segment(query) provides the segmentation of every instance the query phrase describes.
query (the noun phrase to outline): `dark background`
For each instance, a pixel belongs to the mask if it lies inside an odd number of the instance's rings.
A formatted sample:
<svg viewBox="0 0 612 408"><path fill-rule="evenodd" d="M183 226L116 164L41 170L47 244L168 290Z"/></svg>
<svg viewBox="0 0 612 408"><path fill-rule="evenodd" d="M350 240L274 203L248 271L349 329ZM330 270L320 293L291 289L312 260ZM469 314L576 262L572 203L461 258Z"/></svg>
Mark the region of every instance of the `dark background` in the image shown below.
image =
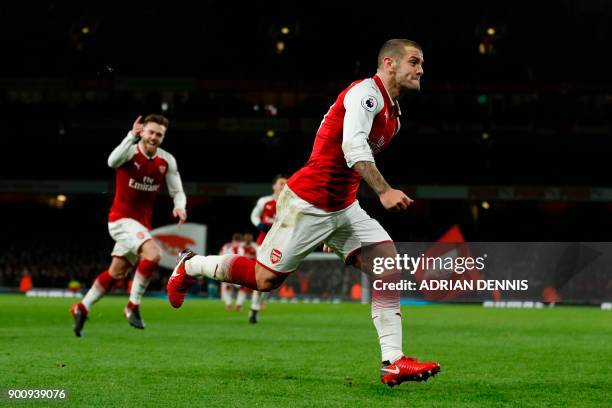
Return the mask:
<svg viewBox="0 0 612 408"><path fill-rule="evenodd" d="M609 186L608 167L612 111L611 6L604 1L512 2L439 2L357 6L349 2L299 3L252 2L247 5L213 1L200 3L198 7L169 3L162 6L143 2L72 4L57 3L6 5L0 7L0 42L2 49L0 92L5 150L22 153L5 157L1 165L4 178L74 178L76 166L79 178L108 179L105 158L140 113L159 112L164 101L171 124L166 147L178 157L185 180L220 181L266 181L280 171L293 173L307 158L318 123L339 92L354 80L373 75L379 46L390 37L405 37L418 41L424 47L425 71L421 95L408 95L403 101L403 132L379 162L392 182L412 184L453 184ZM248 125L245 118L270 118L261 130ZM231 130L223 119L242 118ZM272 117L263 107L272 104L278 112ZM275 52L278 40L286 43L283 53ZM478 53L481 42L491 48L484 54ZM29 165L22 163L24 150L28 151ZM274 137L265 137L268 129L276 131ZM496 29L493 36L486 34L489 27ZM282 35L282 26L289 29L289 35Z"/></svg>
<svg viewBox="0 0 612 408"><path fill-rule="evenodd" d="M612 187L609 165L612 148L612 73L611 38L612 4L605 1L563 1L549 2L407 2L385 3L321 2L252 2L247 4L213 1L197 3L97 2L87 4L49 3L0 5L0 103L3 157L0 163L0 182L54 180L112 182L114 175L105 158L126 134L136 116L162 111L171 121L164 147L176 156L184 182L267 183L279 172L291 174L307 160L319 122L339 92L354 80L374 75L379 46L388 38L409 38L423 45L425 62L421 93L402 98L402 130L388 151L376 158L383 173L393 185L585 187ZM458 224L469 241L609 241L612 207L607 200L503 200L496 196L453 200L442 193L439 199L416 198L415 206L405 214L385 214L374 196L361 195L362 205L399 241L438 239L451 225ZM2 241L26 257L31 246L59 254L73 247L109 253L112 243L106 232L106 216L113 190L72 194L60 209L50 203L57 192L42 195L34 183L30 191L15 192L5 185L0 193ZM209 250L215 253L234 231L251 229L248 217L257 197L202 196L189 196L190 221L209 225ZM159 201L153 225L170 223L170 201L162 196Z"/></svg>

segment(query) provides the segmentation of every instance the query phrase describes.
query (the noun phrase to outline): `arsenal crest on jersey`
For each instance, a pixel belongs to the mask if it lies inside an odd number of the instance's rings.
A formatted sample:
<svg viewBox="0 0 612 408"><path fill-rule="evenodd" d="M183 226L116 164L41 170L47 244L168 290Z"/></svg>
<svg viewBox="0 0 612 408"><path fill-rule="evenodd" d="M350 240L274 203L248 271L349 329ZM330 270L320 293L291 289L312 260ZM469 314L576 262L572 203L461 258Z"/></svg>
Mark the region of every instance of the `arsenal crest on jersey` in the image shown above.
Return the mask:
<svg viewBox="0 0 612 408"><path fill-rule="evenodd" d="M281 259L282 257L282 253L280 250L276 249L272 249L272 251L270 255L270 259L273 264L274 264L278 263Z"/></svg>
<svg viewBox="0 0 612 408"><path fill-rule="evenodd" d="M163 174L166 172L167 166L165 165L160 165L158 168L160 173Z"/></svg>

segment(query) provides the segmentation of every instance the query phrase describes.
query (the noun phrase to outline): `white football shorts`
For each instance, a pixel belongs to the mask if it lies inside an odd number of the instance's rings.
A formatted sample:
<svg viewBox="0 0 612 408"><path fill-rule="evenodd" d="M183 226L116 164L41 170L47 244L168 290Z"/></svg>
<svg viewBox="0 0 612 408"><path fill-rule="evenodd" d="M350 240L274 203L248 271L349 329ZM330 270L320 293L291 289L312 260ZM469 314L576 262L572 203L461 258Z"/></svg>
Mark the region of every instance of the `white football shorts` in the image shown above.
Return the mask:
<svg viewBox="0 0 612 408"><path fill-rule="evenodd" d="M142 244L152 238L147 228L136 220L129 218L123 218L116 221L108 223L109 233L116 243L112 251L112 256L122 257L128 260L132 265L136 264L139 258L139 251Z"/></svg>
<svg viewBox="0 0 612 408"><path fill-rule="evenodd" d="M257 263L272 271L283 273L293 272L307 255L316 249L321 243L325 243L340 257L348 264L352 263L353 258L363 246L375 243L386 242L392 242L390 236L378 222L367 214L356 201L347 208L334 212L328 212L316 207L297 196L289 187L285 186L278 198L276 219L257 253Z"/></svg>

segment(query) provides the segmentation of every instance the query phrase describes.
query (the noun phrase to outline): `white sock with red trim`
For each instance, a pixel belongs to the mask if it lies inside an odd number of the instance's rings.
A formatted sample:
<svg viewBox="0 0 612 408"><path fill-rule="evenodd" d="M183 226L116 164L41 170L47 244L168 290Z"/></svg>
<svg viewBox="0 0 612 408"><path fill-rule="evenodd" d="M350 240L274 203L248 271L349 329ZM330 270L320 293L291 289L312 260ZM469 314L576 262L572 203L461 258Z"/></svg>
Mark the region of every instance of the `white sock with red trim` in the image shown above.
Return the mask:
<svg viewBox="0 0 612 408"><path fill-rule="evenodd" d="M231 307L232 303L232 299L233 291L234 289L232 285L225 283L221 283L221 297L227 307Z"/></svg>
<svg viewBox="0 0 612 408"><path fill-rule="evenodd" d="M246 291L242 289L238 289L237 291L238 291L236 298L236 306L239 308L241 308L246 298Z"/></svg>
<svg viewBox="0 0 612 408"><path fill-rule="evenodd" d="M151 280L151 277L146 277L141 273L137 271L134 276L130 293L129 300L133 305L140 305L142 297L146 290Z"/></svg>
<svg viewBox="0 0 612 408"><path fill-rule="evenodd" d="M84 297L81 302L89 312L92 308L94 303L95 303L110 290L116 281L110 274L108 269L98 275L92 286Z"/></svg>
<svg viewBox="0 0 612 408"><path fill-rule="evenodd" d="M89 312L92 308L94 303L96 303L107 291L102 288L95 282L83 298L81 302Z"/></svg>
<svg viewBox="0 0 612 408"><path fill-rule="evenodd" d="M253 291L251 303L251 310L259 311L261 309L261 305L264 301L267 296L267 292L265 292Z"/></svg>
<svg viewBox="0 0 612 408"><path fill-rule="evenodd" d="M388 361L392 363L403 356L402 347L402 327L401 316L398 310L387 309L385 310L380 310L375 313L373 309L372 317L374 325L378 333L382 356L382 361Z"/></svg>
<svg viewBox="0 0 612 408"><path fill-rule="evenodd" d="M185 270L188 275L195 277L205 277L219 281L226 282L231 260L238 255L214 255L204 256L198 255L194 256L185 262Z"/></svg>
<svg viewBox="0 0 612 408"><path fill-rule="evenodd" d="M373 288L372 293L372 303L371 307L373 323L378 333L382 356L382 361L388 361L392 363L403 356L402 347L402 326L400 306L400 292L397 290L377 290ZM400 275L397 271L377 277L385 283L398 283Z"/></svg>
<svg viewBox="0 0 612 408"><path fill-rule="evenodd" d="M129 300L133 305L138 306L141 302L142 297L146 290L154 274L158 267L158 262L145 259L141 259L137 267L132 284Z"/></svg>
<svg viewBox="0 0 612 408"><path fill-rule="evenodd" d="M257 290L258 288L256 276L255 260L240 255L200 256L196 255L185 262L185 270L188 275L195 277L200 277L204 276L219 281L233 283L250 289Z"/></svg>

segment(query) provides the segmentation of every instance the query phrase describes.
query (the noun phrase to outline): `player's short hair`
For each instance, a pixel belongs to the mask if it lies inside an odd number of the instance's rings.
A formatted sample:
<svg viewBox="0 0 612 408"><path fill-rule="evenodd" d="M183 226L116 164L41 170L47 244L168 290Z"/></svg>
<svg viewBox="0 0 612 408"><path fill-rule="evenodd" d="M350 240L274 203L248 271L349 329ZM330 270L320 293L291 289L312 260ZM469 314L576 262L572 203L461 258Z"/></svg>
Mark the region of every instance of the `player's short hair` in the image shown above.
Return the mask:
<svg viewBox="0 0 612 408"><path fill-rule="evenodd" d="M274 185L278 180L282 178L287 179L288 179L287 175L280 173L282 174L277 174L273 179L273 180L272 184Z"/></svg>
<svg viewBox="0 0 612 408"><path fill-rule="evenodd" d="M169 120L164 116L159 114L148 114L144 119L143 124L145 125L150 122L153 122L165 127L168 128L169 124Z"/></svg>
<svg viewBox="0 0 612 408"><path fill-rule="evenodd" d="M405 47L413 47L418 49L422 51L422 47L416 42L411 40L405 39L392 39L385 42L380 49L378 56L378 67L381 67L385 58L390 57L394 59L398 59L402 57L405 53Z"/></svg>
<svg viewBox="0 0 612 408"><path fill-rule="evenodd" d="M242 234L240 233L234 233L232 236L232 241L242 241Z"/></svg>

